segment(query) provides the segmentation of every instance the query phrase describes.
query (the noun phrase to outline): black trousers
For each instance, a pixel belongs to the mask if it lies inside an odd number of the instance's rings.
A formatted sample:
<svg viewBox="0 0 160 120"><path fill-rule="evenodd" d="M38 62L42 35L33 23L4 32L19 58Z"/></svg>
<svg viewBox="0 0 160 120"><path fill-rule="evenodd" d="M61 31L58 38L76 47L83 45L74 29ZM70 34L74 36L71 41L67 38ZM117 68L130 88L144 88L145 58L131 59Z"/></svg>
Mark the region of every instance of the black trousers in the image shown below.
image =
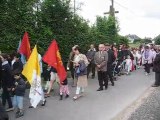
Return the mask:
<svg viewBox="0 0 160 120"><path fill-rule="evenodd" d="M144 68L145 66L144 70L145 68L145 72L150 73L151 64L146 63L145 65L144 63Z"/></svg>
<svg viewBox="0 0 160 120"><path fill-rule="evenodd" d="M87 78L89 75L91 71L92 73L92 77L95 77L95 69L96 65L94 63L90 63L87 68Z"/></svg>
<svg viewBox="0 0 160 120"><path fill-rule="evenodd" d="M160 85L160 73L155 72L155 85Z"/></svg>
<svg viewBox="0 0 160 120"><path fill-rule="evenodd" d="M102 71L98 71L98 77L100 89L104 89L103 88L104 85L107 89L108 85L108 81L107 72Z"/></svg>
<svg viewBox="0 0 160 120"><path fill-rule="evenodd" d="M107 73L108 77L112 84L114 83L113 78L113 68L112 64L108 64L107 67Z"/></svg>
<svg viewBox="0 0 160 120"><path fill-rule="evenodd" d="M74 77L75 69L73 67L71 68L70 69L72 79L74 79Z"/></svg>
<svg viewBox="0 0 160 120"><path fill-rule="evenodd" d="M9 117L7 113L2 105L1 100L0 103L0 120L9 120Z"/></svg>
<svg viewBox="0 0 160 120"><path fill-rule="evenodd" d="M2 105L5 106L6 104L6 100L8 102L9 108L12 108L13 107L12 104L11 98L8 90L6 89L8 88L3 88L2 97Z"/></svg>

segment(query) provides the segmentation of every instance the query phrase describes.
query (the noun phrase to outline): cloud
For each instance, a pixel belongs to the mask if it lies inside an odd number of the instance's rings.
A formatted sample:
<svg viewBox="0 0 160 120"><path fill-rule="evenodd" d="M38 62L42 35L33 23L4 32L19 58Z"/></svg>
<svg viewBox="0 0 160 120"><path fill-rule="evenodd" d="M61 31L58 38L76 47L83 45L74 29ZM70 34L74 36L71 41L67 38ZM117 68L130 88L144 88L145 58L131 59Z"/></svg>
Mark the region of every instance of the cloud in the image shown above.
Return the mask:
<svg viewBox="0 0 160 120"><path fill-rule="evenodd" d="M152 18L159 19L160 19L160 12L149 12L151 13L146 13L144 17Z"/></svg>
<svg viewBox="0 0 160 120"><path fill-rule="evenodd" d="M119 13L115 15L117 16L119 20L120 26L121 29L120 34L124 35L129 34L136 34L142 38L146 36L149 37L154 37L160 34L160 21L159 23L160 17L160 0L114 0L118 3L115 3L115 9L119 11ZM78 2L83 2L84 4L84 6L82 6L82 11L78 11L80 12L78 13L86 19L88 19L93 23L95 22L96 18L97 15L104 16L104 14L102 13L109 11L109 7L111 3L111 1L109 0L75 0Z"/></svg>

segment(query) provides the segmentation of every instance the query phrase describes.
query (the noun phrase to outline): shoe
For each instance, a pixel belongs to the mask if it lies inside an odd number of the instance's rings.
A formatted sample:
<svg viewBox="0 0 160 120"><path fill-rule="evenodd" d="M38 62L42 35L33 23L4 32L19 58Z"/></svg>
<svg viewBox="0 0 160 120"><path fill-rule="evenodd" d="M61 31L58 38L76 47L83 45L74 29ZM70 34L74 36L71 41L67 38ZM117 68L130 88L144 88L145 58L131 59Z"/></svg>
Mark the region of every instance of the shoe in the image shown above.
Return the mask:
<svg viewBox="0 0 160 120"><path fill-rule="evenodd" d="M16 113L16 115L19 114L20 111L18 110Z"/></svg>
<svg viewBox="0 0 160 120"><path fill-rule="evenodd" d="M29 108L35 108L33 106L29 106Z"/></svg>
<svg viewBox="0 0 160 120"><path fill-rule="evenodd" d="M41 104L41 106L45 106L46 102L46 100L42 102L44 103Z"/></svg>
<svg viewBox="0 0 160 120"><path fill-rule="evenodd" d="M100 88L96 91L103 91L103 88Z"/></svg>
<svg viewBox="0 0 160 120"><path fill-rule="evenodd" d="M49 96L51 95L47 93L46 95L45 93L45 98L51 97Z"/></svg>
<svg viewBox="0 0 160 120"><path fill-rule="evenodd" d="M105 90L109 89L107 88L109 87L105 87Z"/></svg>
<svg viewBox="0 0 160 120"><path fill-rule="evenodd" d="M68 93L65 97L65 98L69 98L69 97Z"/></svg>
<svg viewBox="0 0 160 120"><path fill-rule="evenodd" d="M60 100L63 100L63 95L60 95Z"/></svg>
<svg viewBox="0 0 160 120"><path fill-rule="evenodd" d="M73 99L74 101L78 99L79 98L78 95L74 96Z"/></svg>
<svg viewBox="0 0 160 120"><path fill-rule="evenodd" d="M148 76L150 74L147 73L144 75Z"/></svg>
<svg viewBox="0 0 160 120"><path fill-rule="evenodd" d="M152 87L159 87L159 85L154 85L156 84L152 85Z"/></svg>
<svg viewBox="0 0 160 120"><path fill-rule="evenodd" d="M13 106L12 108L10 108L6 109L6 112L9 112L14 110Z"/></svg>
<svg viewBox="0 0 160 120"><path fill-rule="evenodd" d="M16 118L19 118L25 115L24 114L23 112L19 112L16 116Z"/></svg>

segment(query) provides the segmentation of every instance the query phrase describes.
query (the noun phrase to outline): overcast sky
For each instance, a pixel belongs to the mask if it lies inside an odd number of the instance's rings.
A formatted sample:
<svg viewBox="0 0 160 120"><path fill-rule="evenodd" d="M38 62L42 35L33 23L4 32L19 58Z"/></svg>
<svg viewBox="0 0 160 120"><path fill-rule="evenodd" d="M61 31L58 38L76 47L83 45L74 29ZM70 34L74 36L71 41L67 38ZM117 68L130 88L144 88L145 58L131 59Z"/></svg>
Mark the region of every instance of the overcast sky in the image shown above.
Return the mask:
<svg viewBox="0 0 160 120"><path fill-rule="evenodd" d="M153 38L160 34L160 0L115 0L115 9L119 11L119 13L115 15L118 18L120 26L120 34L123 35L131 34L135 34L142 38L147 37L151 37ZM104 14L102 13L109 11L109 7L111 3L111 0L76 0L77 4L81 3L82 1L83 5L81 7L82 10L78 12L79 14L93 23L94 23L97 15L104 16Z"/></svg>

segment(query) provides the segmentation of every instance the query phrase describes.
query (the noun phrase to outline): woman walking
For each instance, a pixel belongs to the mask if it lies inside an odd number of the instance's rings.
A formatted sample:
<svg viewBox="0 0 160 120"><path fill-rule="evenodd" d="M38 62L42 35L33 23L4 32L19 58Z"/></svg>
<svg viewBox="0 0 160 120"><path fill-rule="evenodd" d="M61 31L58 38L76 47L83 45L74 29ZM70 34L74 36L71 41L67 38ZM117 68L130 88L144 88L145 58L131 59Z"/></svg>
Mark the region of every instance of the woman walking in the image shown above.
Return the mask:
<svg viewBox="0 0 160 120"><path fill-rule="evenodd" d="M87 67L89 63L86 56L85 55L80 53L80 50L78 46L76 46L73 51L75 55L74 57L74 61L73 61L75 69L75 74L77 79L77 83L76 94L73 98L75 100L76 100L83 95L84 91L84 88L87 87L88 83L87 78Z"/></svg>

